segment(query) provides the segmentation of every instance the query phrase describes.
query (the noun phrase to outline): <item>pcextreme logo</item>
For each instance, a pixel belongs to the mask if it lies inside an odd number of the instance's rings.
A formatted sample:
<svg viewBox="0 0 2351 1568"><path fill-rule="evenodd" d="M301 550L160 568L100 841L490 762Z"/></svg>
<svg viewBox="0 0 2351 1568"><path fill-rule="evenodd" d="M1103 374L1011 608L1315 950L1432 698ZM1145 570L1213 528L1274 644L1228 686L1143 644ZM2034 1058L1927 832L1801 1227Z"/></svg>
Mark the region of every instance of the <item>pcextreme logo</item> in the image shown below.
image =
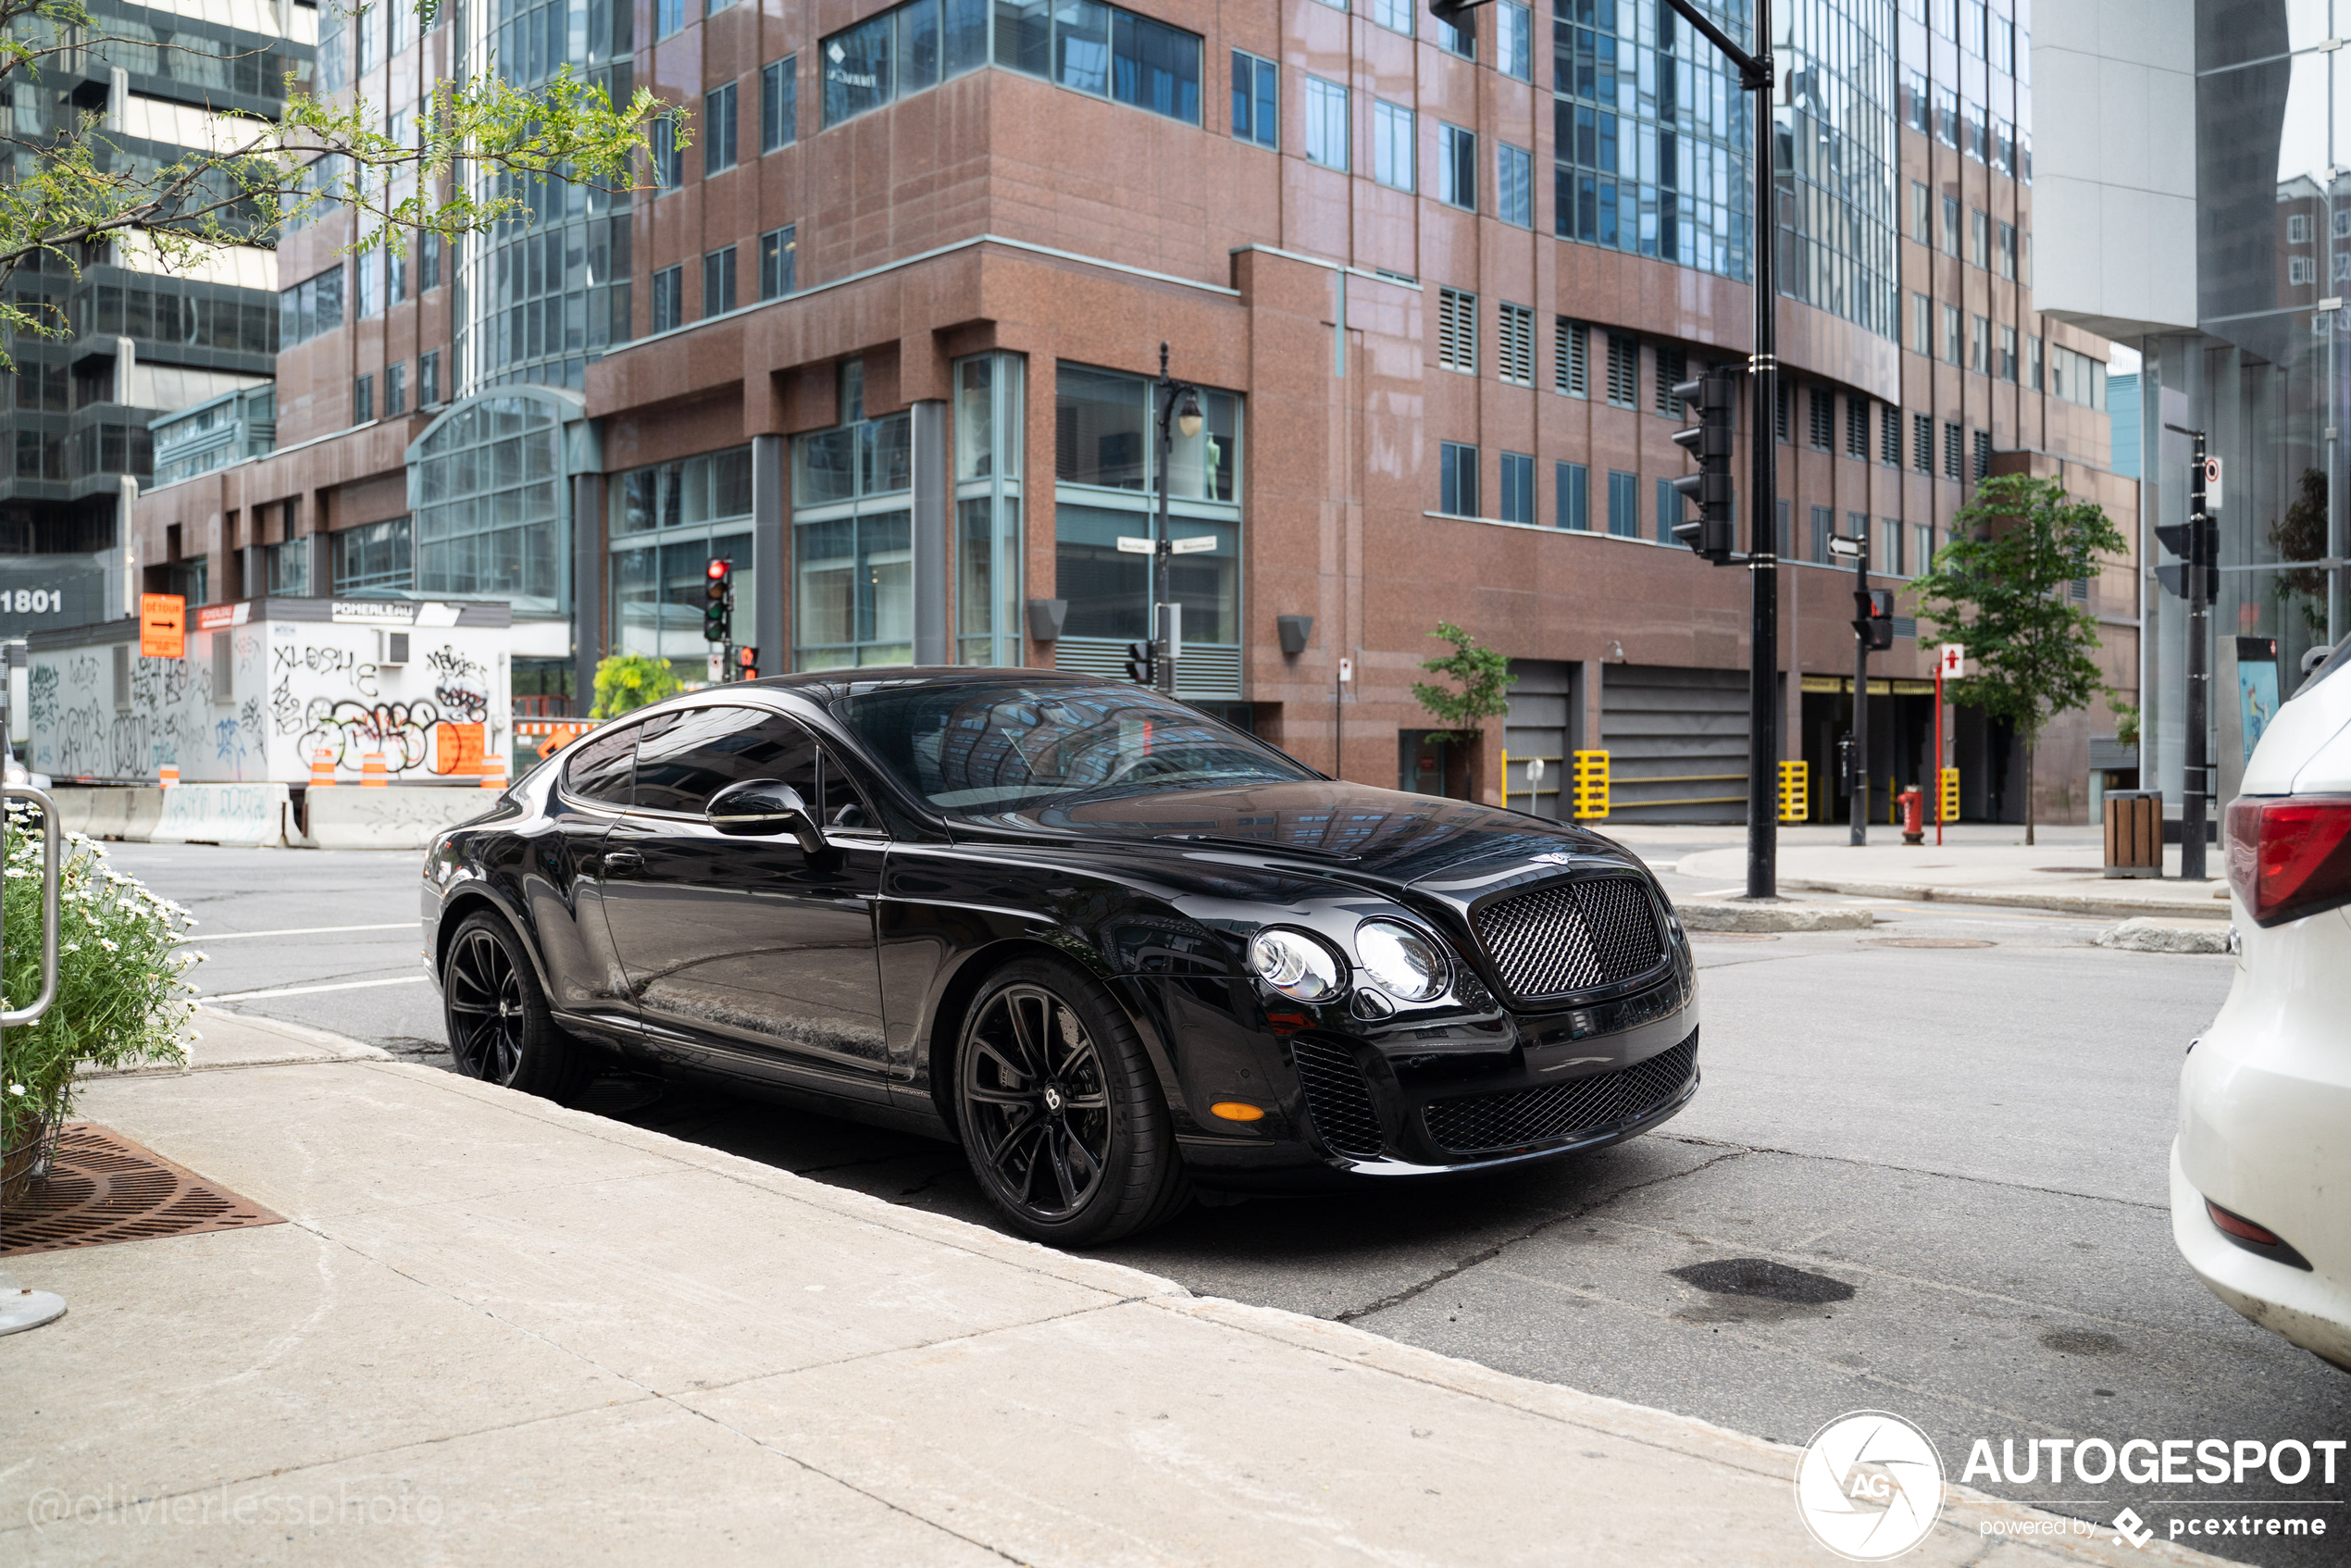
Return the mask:
<svg viewBox="0 0 2351 1568"><path fill-rule="evenodd" d="M1902 1417L1878 1411L1859 1411L1836 1418L1817 1431L1806 1447L1794 1486L1799 1516L1813 1537L1833 1553L1854 1562L1877 1563L1907 1552L1925 1537L1938 1518L1943 1494L1943 1468L1936 1450L1922 1430Z"/></svg>

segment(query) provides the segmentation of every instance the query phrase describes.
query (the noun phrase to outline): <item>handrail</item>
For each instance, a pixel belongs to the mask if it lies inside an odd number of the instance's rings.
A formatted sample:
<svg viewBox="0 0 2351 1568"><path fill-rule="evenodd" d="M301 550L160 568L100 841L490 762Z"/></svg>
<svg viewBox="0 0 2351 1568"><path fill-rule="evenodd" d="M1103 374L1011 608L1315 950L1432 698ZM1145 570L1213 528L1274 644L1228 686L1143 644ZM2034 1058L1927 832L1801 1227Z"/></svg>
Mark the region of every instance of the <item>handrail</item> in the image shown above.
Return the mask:
<svg viewBox="0 0 2351 1568"><path fill-rule="evenodd" d="M42 905L42 986L36 1000L28 1007L0 1011L0 1028L25 1027L39 1021L54 1002L56 990L60 915L59 912L61 840L57 806L45 791L28 785L0 786L0 798L27 801L38 806L43 812L44 843L44 881Z"/></svg>

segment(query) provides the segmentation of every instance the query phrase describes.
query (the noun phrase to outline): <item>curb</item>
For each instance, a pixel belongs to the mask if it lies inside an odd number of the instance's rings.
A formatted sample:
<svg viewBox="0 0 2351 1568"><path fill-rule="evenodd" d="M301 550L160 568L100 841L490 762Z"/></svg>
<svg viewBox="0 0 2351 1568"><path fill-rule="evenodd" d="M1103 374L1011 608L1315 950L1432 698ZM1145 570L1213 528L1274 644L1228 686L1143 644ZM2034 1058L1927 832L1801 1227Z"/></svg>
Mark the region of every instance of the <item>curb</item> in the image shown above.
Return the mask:
<svg viewBox="0 0 2351 1568"><path fill-rule="evenodd" d="M1875 917L1864 907L1702 900L1676 902L1674 911L1687 929L1741 932L1797 932L1868 928Z"/></svg>
<svg viewBox="0 0 2351 1568"><path fill-rule="evenodd" d="M1782 874L1776 882L1784 890L1909 902L1932 902L2034 909L2117 919L2143 916L2225 921L2231 917L2227 905L2217 896L2210 910L2183 900L2134 899L2117 895L2025 892L1928 884L1888 883L1802 877ZM1709 873L1689 868L1696 854L1674 864L1673 874L1701 878Z"/></svg>
<svg viewBox="0 0 2351 1568"><path fill-rule="evenodd" d="M2133 918L2096 935L2092 940L2096 946L2123 951L2173 953L2227 954L2233 951L2234 927L2216 927L2209 922Z"/></svg>

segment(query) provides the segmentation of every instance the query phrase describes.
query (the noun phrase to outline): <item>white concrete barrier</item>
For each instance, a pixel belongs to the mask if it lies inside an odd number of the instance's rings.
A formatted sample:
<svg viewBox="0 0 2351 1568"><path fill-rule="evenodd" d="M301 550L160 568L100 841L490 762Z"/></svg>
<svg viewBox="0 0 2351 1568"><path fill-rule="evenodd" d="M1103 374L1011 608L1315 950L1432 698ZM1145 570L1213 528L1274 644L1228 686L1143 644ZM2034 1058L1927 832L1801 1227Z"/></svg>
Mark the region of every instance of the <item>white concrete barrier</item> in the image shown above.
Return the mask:
<svg viewBox="0 0 2351 1568"><path fill-rule="evenodd" d="M92 838L146 841L162 813L164 790L157 787L85 787L59 786L50 792L57 803L61 827L69 832L81 832Z"/></svg>
<svg viewBox="0 0 2351 1568"><path fill-rule="evenodd" d="M423 849L437 832L482 814L499 802L499 794L475 788L420 786L358 788L340 786L307 792L307 834L298 841L319 849Z"/></svg>
<svg viewBox="0 0 2351 1568"><path fill-rule="evenodd" d="M275 847L287 843L291 797L283 783L193 783L154 791L163 797L158 818L143 836L149 842L204 842L239 846Z"/></svg>

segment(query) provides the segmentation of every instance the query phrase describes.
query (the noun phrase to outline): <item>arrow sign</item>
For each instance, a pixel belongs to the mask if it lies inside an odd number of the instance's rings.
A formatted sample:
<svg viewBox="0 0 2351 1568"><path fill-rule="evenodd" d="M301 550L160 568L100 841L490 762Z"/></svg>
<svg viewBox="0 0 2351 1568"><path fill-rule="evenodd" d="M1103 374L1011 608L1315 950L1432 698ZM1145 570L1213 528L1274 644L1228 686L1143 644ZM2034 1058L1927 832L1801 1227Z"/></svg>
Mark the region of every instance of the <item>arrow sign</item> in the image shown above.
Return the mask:
<svg viewBox="0 0 2351 1568"><path fill-rule="evenodd" d="M1172 553L1178 554L1193 554L1213 551L1216 548L1219 541L1216 536L1200 536L1172 541Z"/></svg>
<svg viewBox="0 0 2351 1568"><path fill-rule="evenodd" d="M1116 541L1116 550L1121 553L1149 554L1155 553L1155 545L1151 539L1127 536L1119 536Z"/></svg>

